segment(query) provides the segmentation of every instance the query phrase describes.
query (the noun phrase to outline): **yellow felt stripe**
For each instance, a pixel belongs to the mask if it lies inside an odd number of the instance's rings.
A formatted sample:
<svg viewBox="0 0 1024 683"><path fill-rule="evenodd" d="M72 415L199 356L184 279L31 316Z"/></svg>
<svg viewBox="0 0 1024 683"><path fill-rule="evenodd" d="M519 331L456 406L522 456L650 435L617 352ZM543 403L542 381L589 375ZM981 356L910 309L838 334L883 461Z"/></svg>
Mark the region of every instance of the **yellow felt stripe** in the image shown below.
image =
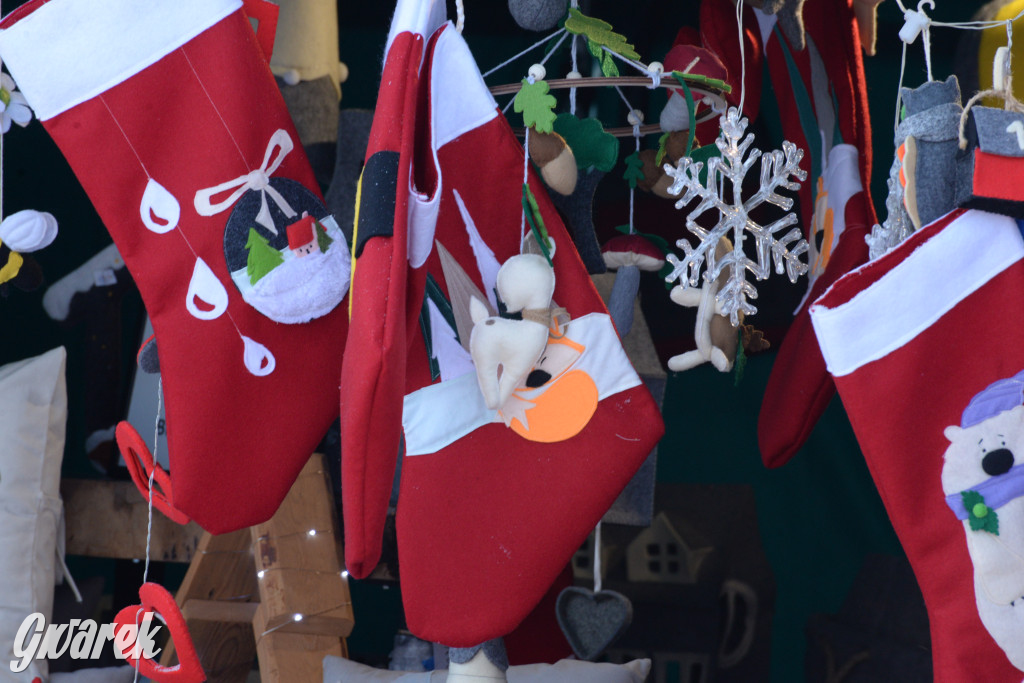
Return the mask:
<svg viewBox="0 0 1024 683"><path fill-rule="evenodd" d="M351 245L351 262L348 311L349 319L351 320L353 307L354 291L354 280L357 260L355 254L358 241L358 232L363 174L361 170L357 184Z"/></svg>
<svg viewBox="0 0 1024 683"><path fill-rule="evenodd" d="M986 29L982 31L978 57L979 90L991 89L993 85L993 75L992 71L997 48L1005 46L1007 41L1005 25ZM993 20L1004 22L1011 19L1024 10L1024 0L1014 0L999 9ZM1024 64L1024 41L1015 40L1011 50L1011 66ZM999 98L988 97L982 99L984 106L1001 107L1003 103ZM1013 24L1015 34L1018 26L1024 27L1024 19L1018 19ZM1014 93L1019 97L1021 93Z"/></svg>

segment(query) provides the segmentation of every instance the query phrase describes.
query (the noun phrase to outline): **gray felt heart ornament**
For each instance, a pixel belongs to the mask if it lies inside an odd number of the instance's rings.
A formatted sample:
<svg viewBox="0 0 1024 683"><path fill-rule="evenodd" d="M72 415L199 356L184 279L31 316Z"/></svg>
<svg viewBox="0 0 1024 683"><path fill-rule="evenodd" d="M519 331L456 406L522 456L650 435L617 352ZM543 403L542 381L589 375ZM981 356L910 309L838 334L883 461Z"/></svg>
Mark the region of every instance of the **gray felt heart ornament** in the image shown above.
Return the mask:
<svg viewBox="0 0 1024 683"><path fill-rule="evenodd" d="M599 656L624 633L631 623L633 612L631 601L622 594L612 591L595 592L581 587L569 586L559 594L556 604L556 616L562 630L577 657L583 660L593 661Z"/></svg>

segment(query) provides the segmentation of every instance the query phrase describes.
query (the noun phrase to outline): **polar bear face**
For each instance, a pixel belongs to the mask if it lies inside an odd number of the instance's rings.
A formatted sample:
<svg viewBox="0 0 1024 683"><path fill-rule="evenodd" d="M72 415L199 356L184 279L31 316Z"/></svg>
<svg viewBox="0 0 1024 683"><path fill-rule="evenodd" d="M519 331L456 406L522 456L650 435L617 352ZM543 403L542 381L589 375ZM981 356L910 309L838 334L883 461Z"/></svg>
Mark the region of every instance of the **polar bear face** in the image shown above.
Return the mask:
<svg viewBox="0 0 1024 683"><path fill-rule="evenodd" d="M967 427L950 426L943 432L950 443L945 453L941 481L949 505L961 519L974 569L974 582L978 612L983 624L1014 666L1024 671L1024 475L1024 406L1017 406L993 415Z"/></svg>

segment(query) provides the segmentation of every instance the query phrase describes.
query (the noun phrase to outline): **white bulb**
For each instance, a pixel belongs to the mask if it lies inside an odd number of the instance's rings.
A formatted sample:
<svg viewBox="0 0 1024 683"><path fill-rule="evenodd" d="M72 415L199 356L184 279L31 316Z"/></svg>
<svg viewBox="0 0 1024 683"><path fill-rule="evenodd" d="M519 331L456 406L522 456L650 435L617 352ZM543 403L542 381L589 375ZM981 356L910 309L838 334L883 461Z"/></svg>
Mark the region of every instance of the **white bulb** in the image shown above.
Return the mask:
<svg viewBox="0 0 1024 683"><path fill-rule="evenodd" d="M347 570L343 570L341 573L341 577L346 580L349 576L349 572Z"/></svg>
<svg viewBox="0 0 1024 683"><path fill-rule="evenodd" d="M308 535L311 537L316 536L316 532L317 533L315 529L311 529L308 531Z"/></svg>
<svg viewBox="0 0 1024 683"><path fill-rule="evenodd" d="M299 622L303 620L303 615L299 613L295 613L293 616L293 620L296 622Z"/></svg>
<svg viewBox="0 0 1024 683"><path fill-rule="evenodd" d="M265 575L265 570L259 570L257 574L258 578L262 579Z"/></svg>
<svg viewBox="0 0 1024 683"><path fill-rule="evenodd" d="M535 81L545 80L544 79L546 75L546 70L543 65L538 63L531 66L528 71L528 76Z"/></svg>

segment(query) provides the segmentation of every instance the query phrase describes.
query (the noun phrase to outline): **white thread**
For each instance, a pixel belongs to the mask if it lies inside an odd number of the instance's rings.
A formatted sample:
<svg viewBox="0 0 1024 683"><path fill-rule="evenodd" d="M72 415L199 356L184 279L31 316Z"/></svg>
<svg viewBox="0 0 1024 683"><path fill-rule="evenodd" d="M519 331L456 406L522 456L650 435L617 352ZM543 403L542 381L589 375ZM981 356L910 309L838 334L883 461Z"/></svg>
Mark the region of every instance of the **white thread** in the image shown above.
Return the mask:
<svg viewBox="0 0 1024 683"><path fill-rule="evenodd" d="M455 0L457 18L455 27L458 33L462 33L463 31L465 19L464 0Z"/></svg>
<svg viewBox="0 0 1024 683"><path fill-rule="evenodd" d="M150 562L153 516L153 486L157 464L162 406L162 376L158 375L157 394L157 405L155 421L152 453L153 465L150 471L147 490L148 490L147 531L145 550L145 561L142 581L144 585L147 581ZM135 665L135 671L133 683L138 683L139 667ZM136 634L139 634L139 612L136 612Z"/></svg>
<svg viewBox="0 0 1024 683"><path fill-rule="evenodd" d="M600 593L602 589L602 585L603 581L602 576L601 547L601 522L599 521L595 528L594 535L594 565L593 569L594 577L594 593Z"/></svg>
<svg viewBox="0 0 1024 683"><path fill-rule="evenodd" d="M907 44L902 42L902 47L900 73L897 89L897 94L895 111L894 132L898 132L898 128L900 123L900 118L902 102L902 92L905 70L906 60Z"/></svg>
<svg viewBox="0 0 1024 683"><path fill-rule="evenodd" d="M745 51L745 47L742 12L743 4L742 0L735 0L736 10L736 16L740 51L741 71L739 102L739 111L742 116L745 100L745 78L746 72Z"/></svg>
<svg viewBox="0 0 1024 683"><path fill-rule="evenodd" d="M927 80L930 82L934 80L933 76L932 67L930 33L930 27L926 26L923 31L923 46L926 65Z"/></svg>
<svg viewBox="0 0 1024 683"><path fill-rule="evenodd" d="M574 35L571 42L571 53L572 71L574 74L578 74L577 52L577 40L578 36ZM576 110L576 100L577 88L573 86L574 87L570 87L570 114L575 116Z"/></svg>
<svg viewBox="0 0 1024 683"><path fill-rule="evenodd" d="M530 127L526 125L524 140L524 161L523 182L525 186L528 186L529 157L529 143ZM523 206L521 217L521 226L520 253L522 253L526 235L526 207Z"/></svg>
<svg viewBox="0 0 1024 683"><path fill-rule="evenodd" d="M566 29L562 28L540 40L509 59L499 64L483 74L482 77L486 78L498 70L506 66L540 46L548 42L555 37L562 33L566 33Z"/></svg>

